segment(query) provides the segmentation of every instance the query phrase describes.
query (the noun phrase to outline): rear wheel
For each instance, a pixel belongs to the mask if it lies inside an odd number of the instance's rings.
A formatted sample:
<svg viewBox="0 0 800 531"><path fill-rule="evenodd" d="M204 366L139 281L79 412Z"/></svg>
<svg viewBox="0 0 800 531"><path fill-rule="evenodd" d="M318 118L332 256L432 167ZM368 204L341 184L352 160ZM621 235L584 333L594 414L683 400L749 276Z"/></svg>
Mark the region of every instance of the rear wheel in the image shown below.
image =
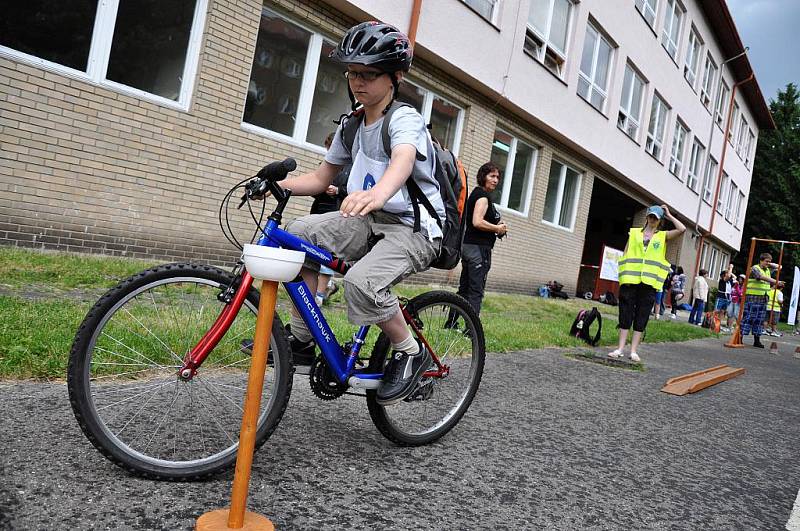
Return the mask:
<svg viewBox="0 0 800 531"><path fill-rule="evenodd" d="M259 296L252 288L243 306L224 336L191 380L185 382L176 375L186 354L213 324L225 304L217 297L232 281L232 275L216 268L191 264L170 264L147 270L124 281L104 295L88 313L76 335L71 352L68 373L69 394L74 413L84 433L99 451L116 464L139 475L170 480L198 479L226 470L235 464L246 387L251 358L241 341L253 339ZM288 349L280 321L276 315L273 323L267 372L265 377L256 438L256 448L263 444L276 427L288 403L292 381Z"/></svg>
<svg viewBox="0 0 800 531"><path fill-rule="evenodd" d="M478 316L466 300L456 294L445 291L434 291L420 295L409 302L407 307L422 335L442 364L449 368L449 374L441 377L423 378L417 390L407 399L391 406L381 406L377 402L375 389L367 391L367 402L371 418L381 433L392 441L402 445L413 446L427 444L440 438L456 425L469 407L479 387L485 360L485 343L483 330ZM370 360L370 371L382 372L391 350L388 338L381 333L373 349Z"/></svg>

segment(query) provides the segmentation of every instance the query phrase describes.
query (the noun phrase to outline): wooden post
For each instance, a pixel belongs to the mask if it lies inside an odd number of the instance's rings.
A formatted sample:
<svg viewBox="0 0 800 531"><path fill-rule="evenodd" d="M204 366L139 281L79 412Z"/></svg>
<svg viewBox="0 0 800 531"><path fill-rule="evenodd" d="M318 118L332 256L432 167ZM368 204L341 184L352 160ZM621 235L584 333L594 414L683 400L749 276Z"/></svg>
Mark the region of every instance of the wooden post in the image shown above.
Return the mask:
<svg viewBox="0 0 800 531"><path fill-rule="evenodd" d="M737 318L736 328L729 342L724 345L725 347L734 348L740 348L744 346L743 344L741 332L741 320L742 320L745 303L747 285L750 273L749 272L752 267L752 261L754 256L756 237L751 238L751 243L749 252L748 261L745 272L745 280L742 289L739 312Z"/></svg>
<svg viewBox="0 0 800 531"><path fill-rule="evenodd" d="M780 251L778 263L778 267L776 277L776 282L772 289L773 291L773 300L777 299L778 282L780 281L780 276L782 265L782 259L784 251L784 243L782 242L780 247ZM767 303L769 314L769 324L770 328L774 329L776 323L773 322L774 313L771 311L772 305L768 296Z"/></svg>
<svg viewBox="0 0 800 531"><path fill-rule="evenodd" d="M277 282L264 280L262 284L251 363L245 400L233 485L230 510L221 509L203 514L197 521L195 529L199 531L212 531L232 529L259 530L275 530L272 522L265 517L245 510L254 451L261 397L267 361L268 347L270 340L278 288Z"/></svg>

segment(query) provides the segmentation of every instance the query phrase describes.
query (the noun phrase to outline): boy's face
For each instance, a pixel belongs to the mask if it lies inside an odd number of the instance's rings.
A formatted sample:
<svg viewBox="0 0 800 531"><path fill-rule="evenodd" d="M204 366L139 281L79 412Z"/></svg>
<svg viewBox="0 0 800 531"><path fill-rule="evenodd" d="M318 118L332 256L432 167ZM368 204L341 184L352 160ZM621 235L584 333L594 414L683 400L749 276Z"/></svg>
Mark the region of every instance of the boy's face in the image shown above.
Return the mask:
<svg viewBox="0 0 800 531"><path fill-rule="evenodd" d="M348 83L355 97L360 103L366 107L379 104L390 94L393 89L390 75L379 70L368 66L354 64L347 67L347 72L356 74L348 76ZM401 73L397 73L398 81L402 77ZM358 74L364 74L366 79L360 75Z"/></svg>

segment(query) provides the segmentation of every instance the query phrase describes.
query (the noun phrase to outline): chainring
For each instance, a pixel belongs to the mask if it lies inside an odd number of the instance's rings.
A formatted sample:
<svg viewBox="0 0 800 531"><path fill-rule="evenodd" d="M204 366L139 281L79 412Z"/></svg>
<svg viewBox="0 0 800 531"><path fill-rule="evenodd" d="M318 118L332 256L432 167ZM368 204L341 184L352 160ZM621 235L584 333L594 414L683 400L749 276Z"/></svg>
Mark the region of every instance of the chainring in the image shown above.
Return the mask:
<svg viewBox="0 0 800 531"><path fill-rule="evenodd" d="M318 356L312 364L309 375L310 387L313 393L320 399L324 401L329 401L334 400L344 395L347 390L347 386L338 382L326 363L323 357Z"/></svg>

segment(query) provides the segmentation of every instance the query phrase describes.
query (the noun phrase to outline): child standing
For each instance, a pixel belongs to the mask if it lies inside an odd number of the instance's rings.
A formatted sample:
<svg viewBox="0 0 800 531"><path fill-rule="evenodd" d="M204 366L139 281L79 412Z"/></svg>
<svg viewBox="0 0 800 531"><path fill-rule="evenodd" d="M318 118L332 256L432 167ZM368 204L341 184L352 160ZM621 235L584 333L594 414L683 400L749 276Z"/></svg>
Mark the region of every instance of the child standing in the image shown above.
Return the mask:
<svg viewBox="0 0 800 531"><path fill-rule="evenodd" d="M698 276L694 280L694 302L691 313L690 312L689 323L692 324L701 325L706 303L708 296L709 287L706 278L708 272L704 269L700 269Z"/></svg>

